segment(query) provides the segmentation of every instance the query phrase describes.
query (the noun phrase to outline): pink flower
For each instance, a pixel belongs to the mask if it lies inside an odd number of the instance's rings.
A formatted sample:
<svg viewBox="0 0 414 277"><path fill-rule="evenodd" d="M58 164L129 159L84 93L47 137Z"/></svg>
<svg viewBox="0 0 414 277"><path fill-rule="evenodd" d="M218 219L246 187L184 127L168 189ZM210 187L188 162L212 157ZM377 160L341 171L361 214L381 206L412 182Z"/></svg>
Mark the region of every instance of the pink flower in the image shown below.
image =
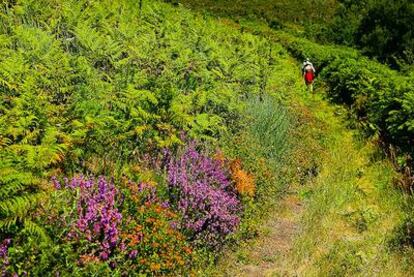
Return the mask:
<svg viewBox="0 0 414 277"><path fill-rule="evenodd" d="M138 253L138 251L136 250L132 250L129 254L129 258L131 259L135 259L137 257Z"/></svg>

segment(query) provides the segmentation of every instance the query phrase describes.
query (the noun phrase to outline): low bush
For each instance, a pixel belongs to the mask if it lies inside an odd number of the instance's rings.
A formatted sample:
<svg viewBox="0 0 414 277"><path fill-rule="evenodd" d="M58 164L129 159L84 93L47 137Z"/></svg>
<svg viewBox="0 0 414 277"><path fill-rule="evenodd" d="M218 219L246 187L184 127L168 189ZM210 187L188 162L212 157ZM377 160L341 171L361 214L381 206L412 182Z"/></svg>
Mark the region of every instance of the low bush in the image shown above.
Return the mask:
<svg viewBox="0 0 414 277"><path fill-rule="evenodd" d="M224 245L230 235L238 230L244 209L251 209L253 204L247 199L253 199L256 189L253 176L243 170L240 159L234 161L215 155L211 157L195 142L179 148L175 152L166 150L161 162L157 160L154 175L158 175L159 183L152 181L136 183L124 178L118 181L111 178L78 175L72 178L52 178L52 183L49 187L49 196L34 210L35 216L34 224L41 225L45 238L38 243L33 236L27 236L21 231L5 238L0 246L1 273L5 275L15 274L22 275L28 274L87 275L92 273L125 275L138 272L155 275L187 274L191 272L190 267L200 254L212 251L216 254ZM200 257L203 261L207 257Z"/></svg>

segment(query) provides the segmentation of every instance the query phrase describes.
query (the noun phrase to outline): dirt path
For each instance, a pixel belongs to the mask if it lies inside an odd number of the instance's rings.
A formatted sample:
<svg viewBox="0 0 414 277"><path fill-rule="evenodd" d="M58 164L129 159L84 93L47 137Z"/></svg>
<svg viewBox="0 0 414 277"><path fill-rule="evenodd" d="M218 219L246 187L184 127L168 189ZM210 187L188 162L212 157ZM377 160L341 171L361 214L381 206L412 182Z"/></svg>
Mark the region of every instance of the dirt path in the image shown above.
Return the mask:
<svg viewBox="0 0 414 277"><path fill-rule="evenodd" d="M286 262L293 248L293 240L300 231L299 219L302 211L302 206L298 198L294 193L285 197L280 203L279 212L274 214L272 218L267 222L264 228L268 232L266 236L257 241L255 245L253 245L249 258L251 262L240 267L240 271L237 275L244 276L270 276L277 272L278 274L291 276L295 273L289 271L289 266Z"/></svg>
<svg viewBox="0 0 414 277"><path fill-rule="evenodd" d="M302 205L295 191L290 191L284 198L280 200L279 205L274 209L275 211L265 224L257 238L249 243L249 245L240 250L237 254L222 259L223 265L226 269L223 276L250 276L254 277L265 276L294 276L295 272L288 270L289 266L287 262L293 248L293 241L295 237L300 231L299 221L303 210Z"/></svg>

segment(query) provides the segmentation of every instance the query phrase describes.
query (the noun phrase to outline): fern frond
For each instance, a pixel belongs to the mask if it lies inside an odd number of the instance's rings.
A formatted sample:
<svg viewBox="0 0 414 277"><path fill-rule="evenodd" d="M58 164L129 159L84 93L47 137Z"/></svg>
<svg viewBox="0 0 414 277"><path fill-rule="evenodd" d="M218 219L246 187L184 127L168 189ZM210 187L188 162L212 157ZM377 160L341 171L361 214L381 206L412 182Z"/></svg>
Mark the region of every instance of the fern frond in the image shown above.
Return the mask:
<svg viewBox="0 0 414 277"><path fill-rule="evenodd" d="M38 237L41 241L42 242L46 242L44 243L50 242L50 238L47 234L44 228L40 226L36 223L30 220L24 220L23 224L24 228L23 227L22 232L28 235L34 236Z"/></svg>
<svg viewBox="0 0 414 277"><path fill-rule="evenodd" d="M2 199L10 197L15 194L24 190L27 188L27 185L25 185L19 182L12 182L5 184L1 185L0 190L0 199Z"/></svg>
<svg viewBox="0 0 414 277"><path fill-rule="evenodd" d="M6 200L0 201L0 215L7 217L12 217L16 218L20 220L24 218L37 204L40 197L40 193L32 194L27 193L27 194L19 196L14 197Z"/></svg>
<svg viewBox="0 0 414 277"><path fill-rule="evenodd" d="M16 218L7 218L3 219L0 219L0 231L1 231L5 232L10 230L12 227L17 225L18 219Z"/></svg>

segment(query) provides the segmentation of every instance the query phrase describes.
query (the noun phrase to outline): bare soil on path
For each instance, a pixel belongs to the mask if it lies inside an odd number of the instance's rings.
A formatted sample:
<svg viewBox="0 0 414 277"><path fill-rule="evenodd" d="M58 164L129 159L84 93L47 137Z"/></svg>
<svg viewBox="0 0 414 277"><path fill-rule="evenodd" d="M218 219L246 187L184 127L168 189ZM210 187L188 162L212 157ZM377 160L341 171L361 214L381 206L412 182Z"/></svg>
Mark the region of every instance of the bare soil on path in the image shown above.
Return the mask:
<svg viewBox="0 0 414 277"><path fill-rule="evenodd" d="M223 263L227 264L224 276L250 276L254 277L265 276L296 276L295 272L288 269L290 265L287 262L293 248L293 241L296 235L300 233L300 227L299 223L303 208L298 196L296 192L292 190L285 195L274 210L276 211L271 216L264 225L260 233L256 239L249 243L250 244L238 252L236 256L230 256L222 259Z"/></svg>

